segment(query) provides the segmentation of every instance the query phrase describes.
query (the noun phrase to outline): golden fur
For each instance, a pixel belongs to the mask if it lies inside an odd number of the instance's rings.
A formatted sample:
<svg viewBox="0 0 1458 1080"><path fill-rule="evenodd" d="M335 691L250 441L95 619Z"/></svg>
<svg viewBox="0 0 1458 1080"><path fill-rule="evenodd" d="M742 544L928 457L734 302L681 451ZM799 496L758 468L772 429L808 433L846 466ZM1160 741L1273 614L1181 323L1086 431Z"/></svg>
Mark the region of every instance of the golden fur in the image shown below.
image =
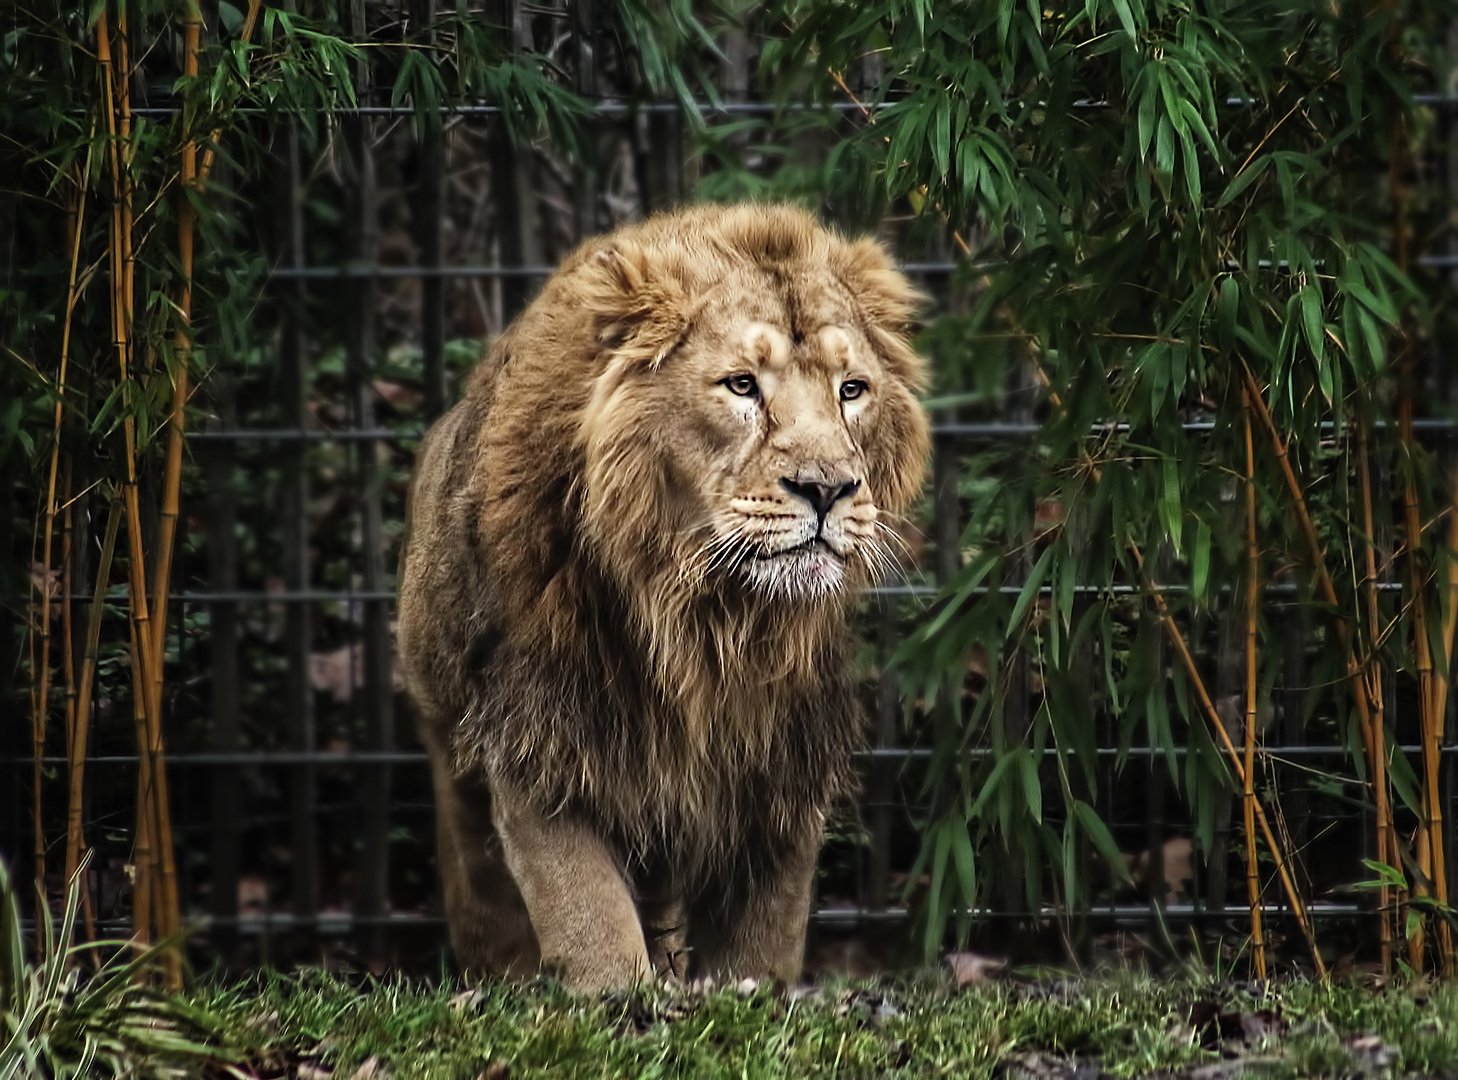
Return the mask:
<svg viewBox="0 0 1458 1080"><path fill-rule="evenodd" d="M400 646L434 770L448 917L458 957L471 969L525 973L544 963L576 986L613 985L646 975L655 921L676 924L696 970L792 976L797 970L825 809L846 788L860 720L848 669L848 610L857 590L891 563L883 516L903 512L921 489L928 446L926 420L915 399L925 367L906 342L918 297L875 242L842 240L805 213L782 205L702 206L658 216L586 243L568 258L472 374L463 400L428 432L416 465L400 579Z"/></svg>

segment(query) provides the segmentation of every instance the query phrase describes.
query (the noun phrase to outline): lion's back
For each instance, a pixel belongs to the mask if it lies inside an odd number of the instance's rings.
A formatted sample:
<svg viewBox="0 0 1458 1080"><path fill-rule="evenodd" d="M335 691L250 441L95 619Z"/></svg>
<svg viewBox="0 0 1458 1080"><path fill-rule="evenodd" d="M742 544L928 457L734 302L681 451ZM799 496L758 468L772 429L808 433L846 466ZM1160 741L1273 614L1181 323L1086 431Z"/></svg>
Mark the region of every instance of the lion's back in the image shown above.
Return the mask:
<svg viewBox="0 0 1458 1080"><path fill-rule="evenodd" d="M485 579L472 565L463 548L462 531L469 528L468 492L477 462L479 435L488 411L482 399L470 395L442 415L422 437L410 483L398 571L397 641L408 691L429 724L439 714L463 707L459 684L463 677L456 646L458 628L481 617Z"/></svg>

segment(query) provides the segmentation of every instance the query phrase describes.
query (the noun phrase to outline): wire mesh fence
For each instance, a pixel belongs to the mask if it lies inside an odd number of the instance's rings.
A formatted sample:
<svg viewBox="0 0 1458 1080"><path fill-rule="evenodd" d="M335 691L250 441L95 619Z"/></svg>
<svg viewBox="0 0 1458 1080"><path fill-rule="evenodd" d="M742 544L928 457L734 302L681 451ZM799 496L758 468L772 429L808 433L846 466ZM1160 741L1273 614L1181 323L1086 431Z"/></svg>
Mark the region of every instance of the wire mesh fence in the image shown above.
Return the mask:
<svg viewBox="0 0 1458 1080"><path fill-rule="evenodd" d="M445 941L436 895L429 779L392 655L394 569L411 455L424 427L453 400L455 382L578 239L693 195L705 164L689 155L685 104L625 95L595 63L608 53L588 4L572 4L551 16L572 23L559 44L579 91L592 102L589 145L570 156L520 147L492 102L431 111L379 102L367 62L354 73L362 104L330 118L336 129L324 150L308 149L296 117L275 136L271 175L220 175L258 214L255 252L265 286L237 339L248 349L215 362L188 447L183 526L171 610L168 750L184 908L209 948L242 962L344 951L378 965L435 966ZM929 725L885 663L960 563L966 484L978 480L982 450L1019 445L1041 423L1028 369L1006 371L1008 414L992 420L942 408L935 417L934 472L921 529L905 536L913 556L905 577L870 590L860 610L870 741L860 758L864 795L833 826L819 885L816 964L854 968L890 959L924 889L914 863L921 820L920 769L934 752ZM1122 886L1110 867L1100 901L1082 916L1027 905L1024 884L1011 868L974 921L984 939L1007 944L1006 921L1018 920L1024 952L1088 951L1091 934L1110 928L1153 941L1181 919L1217 937L1228 919L1236 797L1226 800L1213 833L1197 840L1177 777L1188 750L1126 744L1111 721L1095 745L1099 807L1133 876ZM1315 918L1346 921L1361 942L1360 857L1371 848L1372 820L1342 787L1350 748L1306 707L1310 652L1323 646L1305 627L1304 586L1291 581L1266 587L1284 656L1268 691L1267 760L1292 849L1306 853ZM126 926L134 754L126 725L99 726L87 756L97 915L102 927ZM883 229L902 255L901 267L943 306L961 303L970 288L947 240L894 219ZM23 775L32 757L17 734L8 753L2 848L24 852L34 823ZM998 726L1017 743L1041 689L1034 664L1013 663ZM1188 631L1228 696L1236 693L1223 663L1231 607L1192 618ZM1436 410L1413 425L1435 456L1451 457L1455 422ZM784 103L730 100L697 104L707 116L782 115ZM1400 750L1417 755L1408 702L1390 690ZM98 500L78 497L79 533L93 543L100 527ZM1458 796L1458 746L1444 746L1443 802ZM1458 255L1430 250L1418 258L1427 271L1458 272ZM1421 100L1448 128L1458 99L1436 93ZM134 114L162 119L177 109L158 91ZM989 674L970 656L966 693L983 693ZM530 6L510 3L503 24L521 30ZM75 595L59 598L79 613L90 595L82 572ZM1060 752L1044 749L1041 778L1052 784ZM994 753L985 738L960 749L971 760ZM1021 593L1023 578L974 589ZM417 0L415 16L429 24L435 4ZM347 5L363 38L365 4ZM860 106L848 100L829 107L852 119ZM1190 419L1186 431L1205 434L1214 423ZM1378 587L1402 588L1394 571Z"/></svg>

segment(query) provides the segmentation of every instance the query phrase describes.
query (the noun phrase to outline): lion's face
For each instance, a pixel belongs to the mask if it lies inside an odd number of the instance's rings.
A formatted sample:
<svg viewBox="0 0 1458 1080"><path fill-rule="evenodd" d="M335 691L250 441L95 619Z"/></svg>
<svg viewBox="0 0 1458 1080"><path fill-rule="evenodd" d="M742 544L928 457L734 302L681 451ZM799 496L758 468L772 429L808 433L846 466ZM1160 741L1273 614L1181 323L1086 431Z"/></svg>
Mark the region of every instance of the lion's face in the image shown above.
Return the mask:
<svg viewBox="0 0 1458 1080"><path fill-rule="evenodd" d="M592 396L584 418L588 519L612 538L616 566L631 555L641 579L670 572L676 582L700 589L736 589L783 602L841 596L896 566L896 534L886 518L903 511L920 485L926 454L926 425L913 393L912 359L899 338L877 333L843 279L826 266L808 263L789 274L752 267L733 271L687 302L692 310L677 334L646 363L633 353L611 359Z"/></svg>
<svg viewBox="0 0 1458 1080"><path fill-rule="evenodd" d="M681 571L693 579L733 576L752 589L786 597L832 594L894 562L867 473L863 431L876 423L888 373L855 327L828 323L795 340L785 326L761 320L731 320L725 328L685 353L676 382L683 392L683 405L671 421L675 456L689 466L697 498L698 519L688 518Z"/></svg>

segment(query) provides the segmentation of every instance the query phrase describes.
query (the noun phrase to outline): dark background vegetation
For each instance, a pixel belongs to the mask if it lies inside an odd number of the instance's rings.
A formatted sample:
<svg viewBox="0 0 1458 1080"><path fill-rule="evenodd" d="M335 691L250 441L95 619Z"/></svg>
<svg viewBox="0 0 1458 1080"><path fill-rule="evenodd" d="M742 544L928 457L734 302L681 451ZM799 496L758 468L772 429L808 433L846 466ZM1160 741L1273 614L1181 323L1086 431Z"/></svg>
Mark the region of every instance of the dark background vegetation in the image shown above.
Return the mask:
<svg viewBox="0 0 1458 1080"><path fill-rule="evenodd" d="M1446 883L1454 782L1446 690L1455 612L1452 519L1453 9L1448 3L972 3L555 3L374 0L183 4L11 5L0 28L0 444L6 675L0 853L55 898L79 849L92 847L85 918L102 929L166 932L169 887L207 952L238 966L318 958L431 971L442 964L428 779L391 661L391 594L405 483L417 438L470 364L578 238L688 198L793 197L847 229L878 229L934 299L921 340L936 369L934 479L921 512L905 523L906 574L865 599L862 668L873 736L863 800L836 820L823 865L811 966L864 971L966 943L1028 960L1197 952L1217 960L1302 966L1451 964ZM166 532L172 493L180 496L159 698L147 704L132 632ZM181 370L191 374L180 473L166 470ZM183 165L189 144L216 155L205 180ZM197 14L198 74L188 75L188 15ZM195 248L191 304L182 304L185 247ZM116 58L109 74L98 65L98 33Z"/></svg>

